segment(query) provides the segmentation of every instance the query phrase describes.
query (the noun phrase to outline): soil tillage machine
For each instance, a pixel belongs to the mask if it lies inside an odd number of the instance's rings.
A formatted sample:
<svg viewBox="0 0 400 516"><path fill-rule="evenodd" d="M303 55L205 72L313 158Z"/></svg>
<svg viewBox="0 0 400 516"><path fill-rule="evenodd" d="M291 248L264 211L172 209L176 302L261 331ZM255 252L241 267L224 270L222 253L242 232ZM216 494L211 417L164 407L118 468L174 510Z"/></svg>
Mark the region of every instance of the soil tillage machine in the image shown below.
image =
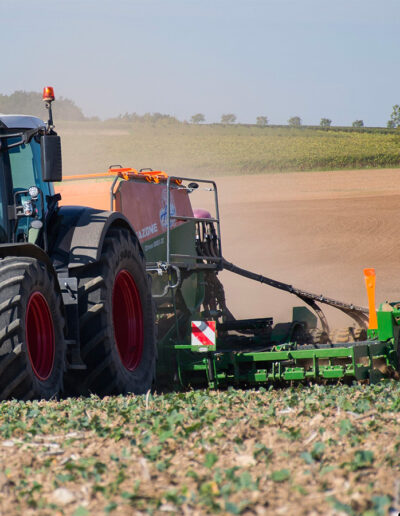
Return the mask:
<svg viewBox="0 0 400 516"><path fill-rule="evenodd" d="M111 203L110 209L124 214L131 223L138 236L146 258L146 268L152 279L152 293L156 306L158 343L156 385L160 388L192 387L197 386L224 387L230 385L252 386L295 381L364 380L375 381L384 376L396 376L398 368L398 324L400 312L397 304L384 303L376 313L374 297L375 275L373 269L365 269L370 309L348 304L320 295L316 295L239 267L223 259L217 186L214 181L181 177L168 177L165 172L114 167L100 177L114 176L109 196L105 182L93 184L104 197L98 200L100 206ZM292 321L274 325L271 317L241 320L235 319L227 306L223 287L217 275L223 269L295 295L308 306L294 307ZM320 305L326 304L337 308L353 319L353 325L342 332L331 332ZM192 209L192 200L200 190L209 192L213 199L213 215L203 209ZM74 199L67 182L63 187L63 195L69 201ZM73 186L78 177L69 176Z"/></svg>
<svg viewBox="0 0 400 516"><path fill-rule="evenodd" d="M96 394L145 393L152 388L223 387L227 385L255 386L288 381L327 380L377 380L383 375L397 375L400 308L398 303L385 303L375 312L373 274L369 271L370 314L366 309L312 294L240 268L225 260L222 254L217 187L214 181L173 177L159 171L126 169L116 165L100 177L76 177L62 183L61 140L54 129L51 105L54 100L53 88L44 88L44 98L49 114L47 123L35 117L19 115L0 115L0 399L52 398L63 394ZM294 308L292 322L274 324L271 318L236 320L229 311L218 275L222 268L296 295L317 314L303 306ZM320 306L321 302L333 306L348 314L357 323L350 340L348 334L333 338ZM214 200L213 216L204 210L193 210L191 200L199 190L207 190ZM100 192L100 200L93 202L96 191ZM54 191L53 181L64 198Z"/></svg>

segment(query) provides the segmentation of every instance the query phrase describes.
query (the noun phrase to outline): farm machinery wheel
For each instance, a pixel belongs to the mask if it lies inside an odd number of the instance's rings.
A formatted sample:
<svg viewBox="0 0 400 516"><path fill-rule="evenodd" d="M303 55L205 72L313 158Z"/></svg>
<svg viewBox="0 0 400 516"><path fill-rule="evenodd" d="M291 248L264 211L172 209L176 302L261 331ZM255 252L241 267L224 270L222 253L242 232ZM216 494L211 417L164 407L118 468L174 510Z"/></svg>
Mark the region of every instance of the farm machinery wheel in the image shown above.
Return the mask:
<svg viewBox="0 0 400 516"><path fill-rule="evenodd" d="M150 280L146 272L144 260L138 242L128 229L110 229L105 239L100 260L96 265L86 267L79 276L80 302L79 300L81 355L88 369L83 373L82 392L94 392L100 395L126 393L131 392L137 394L144 393L152 387L155 374L156 348L155 335L155 311L151 293Z"/></svg>
<svg viewBox="0 0 400 516"><path fill-rule="evenodd" d="M315 329L311 331L312 342L315 344L338 343L344 343L356 341L364 341L367 337L367 331L363 328L346 327L330 331L329 334L325 332L320 329Z"/></svg>
<svg viewBox="0 0 400 516"><path fill-rule="evenodd" d="M205 312L210 316L214 316L218 314L221 314L224 320L234 320L235 318L226 305L226 301L224 288L214 271L205 271L204 275L205 281L205 291L203 305Z"/></svg>
<svg viewBox="0 0 400 516"><path fill-rule="evenodd" d="M64 337L64 320L61 309L61 295L56 291L54 280L44 264L33 258L11 257L0 260L0 399L18 398L26 400L34 398L49 399L58 395L63 386L63 378L66 362L66 347Z"/></svg>

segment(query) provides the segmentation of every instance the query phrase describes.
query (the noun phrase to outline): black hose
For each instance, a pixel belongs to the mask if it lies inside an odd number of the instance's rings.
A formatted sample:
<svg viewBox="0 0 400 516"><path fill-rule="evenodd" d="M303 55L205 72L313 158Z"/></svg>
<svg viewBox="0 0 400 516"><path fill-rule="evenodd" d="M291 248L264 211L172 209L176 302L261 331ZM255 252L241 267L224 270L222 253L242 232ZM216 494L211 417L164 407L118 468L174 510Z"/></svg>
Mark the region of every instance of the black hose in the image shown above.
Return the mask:
<svg viewBox="0 0 400 516"><path fill-rule="evenodd" d="M362 327L366 327L368 322L368 316L369 312L368 308L346 303L321 295L314 294L297 288L293 286L241 268L222 258L222 268L228 270L233 273L287 292L297 296L312 307L316 312L321 321L324 330L327 331L328 327L325 317L316 303L322 303L338 309L342 311L352 318Z"/></svg>

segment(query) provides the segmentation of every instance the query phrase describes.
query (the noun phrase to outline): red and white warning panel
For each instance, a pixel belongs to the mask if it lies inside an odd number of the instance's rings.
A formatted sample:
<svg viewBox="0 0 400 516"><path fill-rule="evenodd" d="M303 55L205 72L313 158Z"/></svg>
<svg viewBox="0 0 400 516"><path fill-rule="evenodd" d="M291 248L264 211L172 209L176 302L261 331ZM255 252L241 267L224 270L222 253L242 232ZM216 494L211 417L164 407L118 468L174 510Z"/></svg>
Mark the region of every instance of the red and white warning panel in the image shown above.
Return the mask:
<svg viewBox="0 0 400 516"><path fill-rule="evenodd" d="M216 348L216 321L191 321L191 346L195 347L197 351L203 352L215 350Z"/></svg>

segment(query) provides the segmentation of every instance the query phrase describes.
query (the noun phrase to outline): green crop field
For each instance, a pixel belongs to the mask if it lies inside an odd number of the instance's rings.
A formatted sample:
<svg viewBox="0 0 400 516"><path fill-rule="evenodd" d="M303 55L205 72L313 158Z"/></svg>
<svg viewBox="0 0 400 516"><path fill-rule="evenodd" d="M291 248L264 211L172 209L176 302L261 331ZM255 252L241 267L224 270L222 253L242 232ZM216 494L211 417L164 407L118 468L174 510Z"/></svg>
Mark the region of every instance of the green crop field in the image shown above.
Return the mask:
<svg viewBox="0 0 400 516"><path fill-rule="evenodd" d="M396 167L400 165L400 132L395 130L364 129L355 131L348 128L327 130L316 128L305 128L207 125L199 126L181 123L152 124L148 123L132 123L124 121L109 121L105 122L61 122L56 126L63 139L64 170L66 174L103 172L112 164L142 168L147 167L164 170L171 174L199 176L209 176L251 174L286 171L331 170L347 168Z"/></svg>
<svg viewBox="0 0 400 516"><path fill-rule="evenodd" d="M276 514L339 514L377 516L399 511L400 479L400 384L391 380L377 385L331 386L314 385L271 390L192 391L174 394L78 399L44 402L3 402L0 406L0 514L72 515L77 516L107 514L234 514L253 515Z"/></svg>

